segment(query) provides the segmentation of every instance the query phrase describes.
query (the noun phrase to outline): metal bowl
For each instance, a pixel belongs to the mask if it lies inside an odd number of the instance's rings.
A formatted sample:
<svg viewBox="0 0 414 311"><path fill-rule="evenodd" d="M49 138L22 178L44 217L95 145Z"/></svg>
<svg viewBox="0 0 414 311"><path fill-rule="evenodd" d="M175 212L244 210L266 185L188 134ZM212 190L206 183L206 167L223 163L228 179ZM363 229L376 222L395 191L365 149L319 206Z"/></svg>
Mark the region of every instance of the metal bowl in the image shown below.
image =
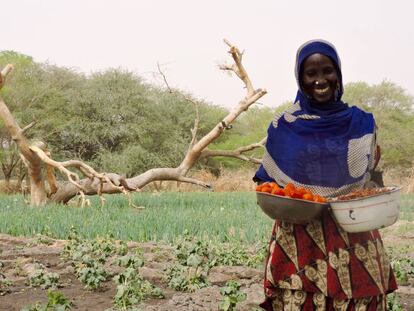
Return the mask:
<svg viewBox="0 0 414 311"><path fill-rule="evenodd" d="M400 195L401 187L394 186L392 187L386 187L387 191L381 193L366 197L348 200L342 200L334 199L329 202L332 212L338 223L344 230L351 233L360 232L364 232L382 228L389 226L395 223L399 217L400 205Z"/></svg>
<svg viewBox="0 0 414 311"><path fill-rule="evenodd" d="M266 215L273 219L277 219L295 224L306 224L320 217L323 211L328 209L329 205L328 203L320 203L304 200L275 195L263 192L256 192L257 198L257 203Z"/></svg>

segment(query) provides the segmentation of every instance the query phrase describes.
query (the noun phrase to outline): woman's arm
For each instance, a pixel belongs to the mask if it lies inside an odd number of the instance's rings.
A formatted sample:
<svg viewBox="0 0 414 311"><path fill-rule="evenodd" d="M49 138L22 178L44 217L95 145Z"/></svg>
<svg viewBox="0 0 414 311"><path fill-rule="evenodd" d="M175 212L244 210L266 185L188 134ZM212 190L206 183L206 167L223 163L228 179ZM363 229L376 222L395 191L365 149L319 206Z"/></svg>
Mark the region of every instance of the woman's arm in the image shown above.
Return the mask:
<svg viewBox="0 0 414 311"><path fill-rule="evenodd" d="M377 166L380 160L381 156L381 149L379 145L376 145L375 156L375 160L373 168L374 171Z"/></svg>

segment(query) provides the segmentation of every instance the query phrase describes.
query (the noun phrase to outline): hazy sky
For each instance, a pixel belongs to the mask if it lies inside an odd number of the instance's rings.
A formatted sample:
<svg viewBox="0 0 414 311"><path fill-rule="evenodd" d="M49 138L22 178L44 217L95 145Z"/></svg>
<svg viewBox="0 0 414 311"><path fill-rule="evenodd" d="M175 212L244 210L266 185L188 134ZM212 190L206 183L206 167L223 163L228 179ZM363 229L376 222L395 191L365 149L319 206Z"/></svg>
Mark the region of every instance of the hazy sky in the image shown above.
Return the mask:
<svg viewBox="0 0 414 311"><path fill-rule="evenodd" d="M342 59L344 82L359 81L378 83L385 79L395 82L414 96L414 17L414 2L409 0L349 0L345 1L299 0L278 1L212 0L207 1L187 0L114 0L0 0L2 20L0 50L13 50L32 56L37 61L70 67L87 73L113 67L119 67L133 71L148 81L161 83L161 79L154 80L154 74L157 70L157 61L161 64L170 84L189 92L212 103L229 107L237 103L245 94L240 81L221 72L216 65L225 61L230 61L223 39L227 39L245 51L244 64L256 88L267 88L268 94L259 101L268 106L275 106L286 100L293 100L296 93L296 84L293 71L296 49L305 41L316 38L323 38L335 44Z"/></svg>

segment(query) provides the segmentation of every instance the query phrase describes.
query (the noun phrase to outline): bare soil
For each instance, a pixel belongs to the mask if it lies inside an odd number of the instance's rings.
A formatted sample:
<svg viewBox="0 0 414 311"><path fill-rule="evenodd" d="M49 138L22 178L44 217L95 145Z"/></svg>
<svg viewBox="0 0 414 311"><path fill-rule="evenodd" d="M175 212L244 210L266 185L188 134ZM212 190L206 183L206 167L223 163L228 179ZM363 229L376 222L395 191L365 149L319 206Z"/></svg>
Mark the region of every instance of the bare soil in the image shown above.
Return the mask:
<svg viewBox="0 0 414 311"><path fill-rule="evenodd" d="M27 286L28 276L31 272L35 263L42 263L49 272L59 273L62 287L58 289L73 303L72 310L104 311L113 307L113 298L115 294L115 283L109 278L100 291L89 291L78 281L70 264L61 258L61 254L66 241L60 240L52 240L46 244L40 243L38 238L13 237L8 235L0 234L0 261L3 265L0 269L2 276L13 283L6 292L2 292L0 286L0 311L10 311L19 310L25 306L32 305L37 302L47 303L47 290ZM129 248L139 247L144 252L145 266L139 270L141 275L150 282L162 288L166 297L162 299L150 299L138 306L139 310L160 311L175 311L196 310L205 311L217 310L221 300L220 289L229 279L238 280L242 285L242 291L247 294L247 300L238 306L238 310L254 310L263 299L262 280L262 270L245 267L215 267L210 271L209 280L212 285L192 293L186 293L178 292L168 288L163 277L164 269L173 259L173 251L171 247L154 243L128 243ZM400 226L406 225L406 222L400 222L383 232L384 243L389 246L414 247L414 234L399 230ZM414 283L401 285L398 294L403 305L403 311L414 311ZM108 267L112 275L117 274L116 267ZM408 254L414 260L414 251Z"/></svg>
<svg viewBox="0 0 414 311"><path fill-rule="evenodd" d="M113 300L116 290L115 285L111 278L103 285L102 289L95 291L86 290L83 284L78 281L70 264L61 258L61 254L66 241L60 240L51 240L51 245L39 244L39 238L18 238L0 233L0 262L4 263L0 271L6 279L13 283L0 297L0 311L7 311L19 310L23 307L39 302L43 304L47 303L47 290L31 287L27 285L28 276L33 272L35 263L41 263L46 267L48 272L54 272L60 275L59 283L63 286L59 289L73 304L72 310L104 311L113 307ZM173 260L173 251L171 247L164 245L158 245L154 243L127 243L130 248L138 247L144 251L145 266L140 269L140 274L153 284L162 288L166 297L162 299L151 299L138 306L138 310L218 310L218 306L221 300L220 289L228 280L236 279L243 285L243 291L247 293L249 299L242 305L242 310L250 310L261 302L263 291L261 286L262 270L245 267L214 267L210 272L209 280L212 286L198 290L193 293L187 293L177 292L167 287L163 275L164 268ZM111 276L117 274L121 268L114 266L105 267Z"/></svg>

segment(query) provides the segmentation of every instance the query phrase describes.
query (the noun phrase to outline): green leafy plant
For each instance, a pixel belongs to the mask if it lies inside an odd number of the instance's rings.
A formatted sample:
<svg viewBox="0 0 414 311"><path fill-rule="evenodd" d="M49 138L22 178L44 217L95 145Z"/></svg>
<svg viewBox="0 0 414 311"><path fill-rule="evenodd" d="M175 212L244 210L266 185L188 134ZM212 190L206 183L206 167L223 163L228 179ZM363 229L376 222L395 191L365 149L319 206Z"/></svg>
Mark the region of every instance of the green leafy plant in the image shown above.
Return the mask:
<svg viewBox="0 0 414 311"><path fill-rule="evenodd" d="M21 309L21 311L61 311L68 310L71 308L71 304L69 300L65 297L63 293L56 291L48 291L48 301L46 305L41 305L43 304L37 303L32 306L27 306Z"/></svg>
<svg viewBox="0 0 414 311"><path fill-rule="evenodd" d="M144 261L141 256L135 255L126 255L121 257L120 257L115 260L114 263L115 264L119 266L129 268L129 267L134 268L136 269L141 267L144 265Z"/></svg>
<svg viewBox="0 0 414 311"><path fill-rule="evenodd" d="M82 238L74 227L71 227L69 234L67 238L68 242L65 246L62 255L65 257L76 259L81 258L83 255L88 254L97 260L102 263L106 262L107 258L116 253L117 249L114 241L111 236L105 237L98 237L93 240L86 240Z"/></svg>
<svg viewBox="0 0 414 311"><path fill-rule="evenodd" d="M202 270L193 267L189 267L178 264L169 267L166 272L168 286L173 289L179 291L192 292L198 289L209 286L206 275Z"/></svg>
<svg viewBox="0 0 414 311"><path fill-rule="evenodd" d="M166 276L169 287L179 291L192 291L209 285L207 279L209 271L213 266L222 265L244 265L256 267L263 263L267 249L267 243L263 242L255 246L255 254L251 254L243 244L239 243L234 244L226 243L213 243L209 240L201 240L196 237L191 236L187 231L176 240L175 253L178 264L171 265L166 271Z"/></svg>
<svg viewBox="0 0 414 311"><path fill-rule="evenodd" d="M126 255L128 252L128 247L127 243L121 240L120 242L119 240L119 244L116 250L116 254L122 256Z"/></svg>
<svg viewBox="0 0 414 311"><path fill-rule="evenodd" d="M393 269L398 282L401 285L409 285L410 282L409 282L411 278L414 278L414 260L408 257L404 257L406 258L396 259L392 260L391 265Z"/></svg>
<svg viewBox="0 0 414 311"><path fill-rule="evenodd" d="M72 226L67 237L67 241L68 241L65 245L63 249L62 256L65 257L72 257L74 253L78 250L79 247L82 243L82 239L78 233L75 227Z"/></svg>
<svg viewBox="0 0 414 311"><path fill-rule="evenodd" d="M179 291L187 291L191 292L197 289L208 286L207 276L209 270L214 263L211 262L211 258L209 256L209 243L206 241L202 241L192 236L191 237L187 231L184 235L177 239L175 253L178 264L174 264L167 268L166 271L168 286Z"/></svg>
<svg viewBox="0 0 414 311"><path fill-rule="evenodd" d="M220 304L220 310L227 311L231 311L235 310L237 304L240 302L244 301L246 298L246 294L240 291L241 286L237 281L231 280L233 281L228 281L225 286L221 288L220 292L223 297L223 299Z"/></svg>
<svg viewBox="0 0 414 311"><path fill-rule="evenodd" d="M40 264L36 264L34 272L31 274L27 283L29 286L34 287L39 287L43 289L47 289L49 288L53 289L57 289L59 285L59 278L60 278L59 274L55 273L48 272L46 271L44 266Z"/></svg>
<svg viewBox="0 0 414 311"><path fill-rule="evenodd" d="M200 261L199 265L208 269L214 266L221 265L226 265L231 266L240 265L253 267L257 267L262 265L267 254L268 242L263 240L255 244L253 250L249 250L244 244L235 242L231 243L213 242L210 240L200 240L193 236L190 236L186 231L183 236L176 240L176 256L179 263L186 266L192 266L186 261L190 260L194 263L195 258Z"/></svg>
<svg viewBox="0 0 414 311"><path fill-rule="evenodd" d="M210 244L206 241L202 241L191 235L186 230L183 236L177 239L175 249L176 247L175 254L178 261L181 265L190 266L195 266L195 261L197 261L197 266L205 265L209 265L209 250Z"/></svg>
<svg viewBox="0 0 414 311"><path fill-rule="evenodd" d="M27 247L31 247L36 246L40 244L49 245L53 244L54 240L50 237L46 235L40 234L36 234L35 238L31 241L32 242L27 243Z"/></svg>
<svg viewBox="0 0 414 311"><path fill-rule="evenodd" d="M248 267L262 268L263 266L268 253L269 244L268 240L261 240L254 245L254 254L251 255L246 263Z"/></svg>
<svg viewBox="0 0 414 311"><path fill-rule="evenodd" d="M109 237L99 237L91 241L90 242L93 255L97 258L101 260L105 260L112 255L116 253L117 250L115 244L111 236L107 236Z"/></svg>
<svg viewBox="0 0 414 311"><path fill-rule="evenodd" d="M394 293L392 293L387 295L387 310L390 311L403 311L403 309L398 297L398 295Z"/></svg>
<svg viewBox="0 0 414 311"><path fill-rule="evenodd" d="M126 309L136 304L149 297L156 298L164 298L164 294L160 288L156 287L141 277L135 268L131 267L128 267L121 273L115 276L113 279L117 287L116 290L116 294L114 298L114 302L115 306L122 309Z"/></svg>
<svg viewBox="0 0 414 311"><path fill-rule="evenodd" d="M10 285L11 287L13 283L9 280L7 280L5 276L1 273L0 274L0 296L3 296L9 293L10 293Z"/></svg>
<svg viewBox="0 0 414 311"><path fill-rule="evenodd" d="M104 266L108 258L116 252L116 245L110 237L104 238L98 238L90 241L88 240L84 240L80 237L75 228L72 227L68 237L68 242L65 246L62 255L65 257L70 259L75 270L75 273L79 280L84 284L87 289L96 290L101 286L102 282L106 281L107 275Z"/></svg>
<svg viewBox="0 0 414 311"><path fill-rule="evenodd" d="M0 296L2 296L10 292L10 287L12 284L12 282L11 281L6 279L6 276L2 273L1 272L4 267L4 264L1 260L0 263Z"/></svg>
<svg viewBox="0 0 414 311"><path fill-rule="evenodd" d="M230 266L239 265L247 265L251 257L244 246L239 244L220 243L215 245L211 246L210 261L211 266L220 265L226 265Z"/></svg>
<svg viewBox="0 0 414 311"><path fill-rule="evenodd" d="M84 284L87 289L95 290L99 288L102 282L106 281L107 274L102 264L96 261L87 255L86 255L81 259L83 260L75 265L75 272L80 281Z"/></svg>

